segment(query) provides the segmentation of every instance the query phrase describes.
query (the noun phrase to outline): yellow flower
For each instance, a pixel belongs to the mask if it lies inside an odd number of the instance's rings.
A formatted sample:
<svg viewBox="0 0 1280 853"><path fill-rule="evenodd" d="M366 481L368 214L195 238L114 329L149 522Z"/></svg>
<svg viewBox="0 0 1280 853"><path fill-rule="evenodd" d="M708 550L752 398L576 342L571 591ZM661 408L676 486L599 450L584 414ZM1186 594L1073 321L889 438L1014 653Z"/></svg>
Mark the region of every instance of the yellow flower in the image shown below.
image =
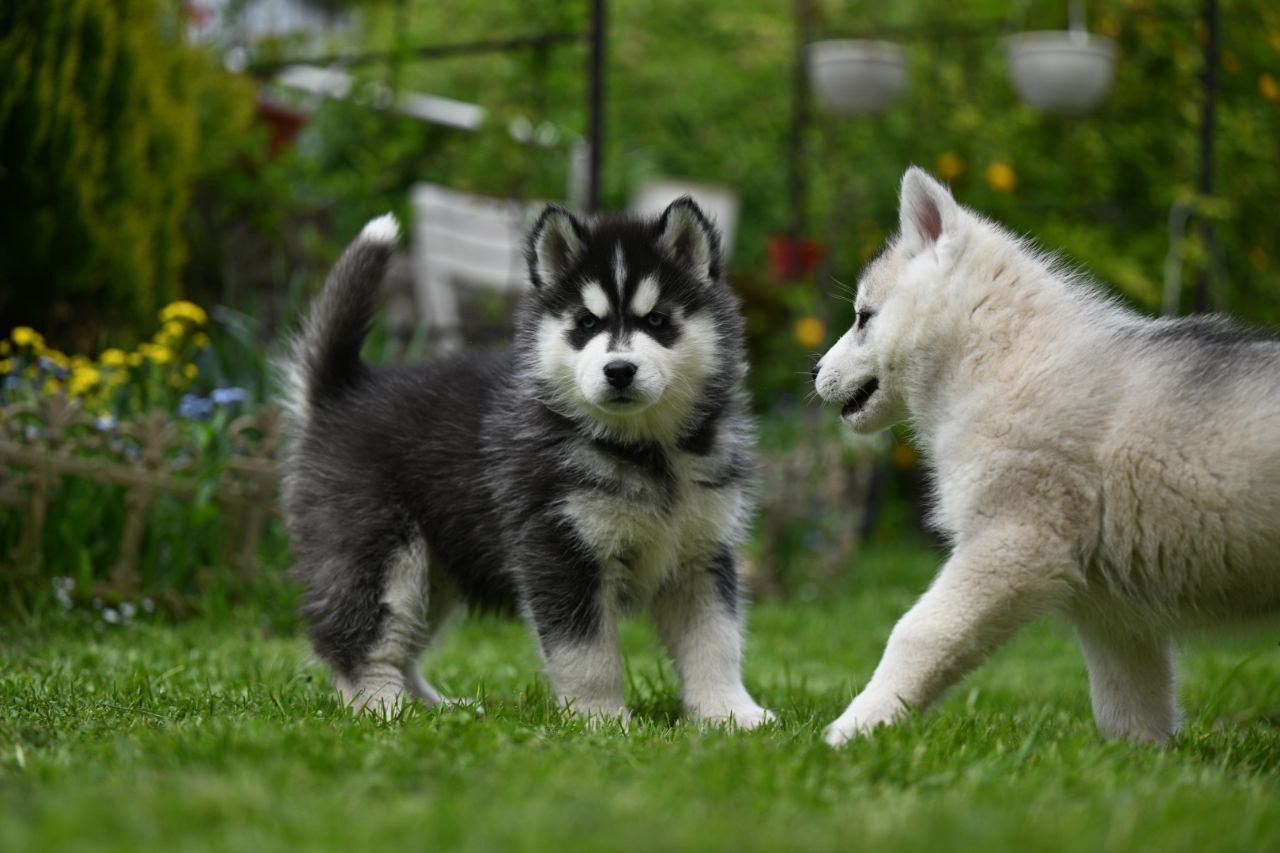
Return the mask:
<svg viewBox="0 0 1280 853"><path fill-rule="evenodd" d="M165 322L178 319L184 319L189 320L197 325L204 325L207 321L207 314L203 309L191 302L183 300L179 300L168 305L160 312L160 319Z"/></svg>
<svg viewBox="0 0 1280 853"><path fill-rule="evenodd" d="M11 351L11 343L7 340L0 340L0 355L8 355Z"/></svg>
<svg viewBox="0 0 1280 853"><path fill-rule="evenodd" d="M798 319L794 327L794 336L801 345L808 348L815 348L821 345L826 336L824 324L816 317L809 316Z"/></svg>
<svg viewBox="0 0 1280 853"><path fill-rule="evenodd" d="M1265 73L1259 76L1258 84L1259 92L1268 100L1274 102L1280 100L1280 86L1274 77L1269 74Z"/></svg>
<svg viewBox="0 0 1280 853"><path fill-rule="evenodd" d="M56 350L45 350L44 355L57 366L61 368L67 368L70 364L70 359L64 354Z"/></svg>
<svg viewBox="0 0 1280 853"><path fill-rule="evenodd" d="M13 342L19 346L26 346L37 348L43 346L44 341L42 336L32 328L24 326L20 326L13 329L11 335Z"/></svg>
<svg viewBox="0 0 1280 853"><path fill-rule="evenodd" d="M50 378L45 381L42 388L42 392L47 396L52 396L62 392L62 383L61 383L54 379Z"/></svg>
<svg viewBox="0 0 1280 853"><path fill-rule="evenodd" d="M167 347L155 344L145 343L140 345L138 351L142 357L159 365L163 365L169 363L172 359L173 352Z"/></svg>
<svg viewBox="0 0 1280 853"><path fill-rule="evenodd" d="M165 337L175 339L180 339L185 334L185 328L183 324L175 320L166 321L157 338Z"/></svg>
<svg viewBox="0 0 1280 853"><path fill-rule="evenodd" d="M965 172L965 162L958 154L947 152L938 156L935 162L935 169L938 176L947 181L953 180Z"/></svg>
<svg viewBox="0 0 1280 853"><path fill-rule="evenodd" d="M80 396L88 392L100 382L101 374L96 368L88 367L74 371L68 383L69 393L73 396Z"/></svg>
<svg viewBox="0 0 1280 853"><path fill-rule="evenodd" d="M194 380L199 374L199 370L196 364L187 363L183 368L183 375L189 380Z"/></svg>
<svg viewBox="0 0 1280 853"><path fill-rule="evenodd" d="M100 363L106 367L120 367L126 365L127 357L123 350L116 348L108 348L101 353L99 359Z"/></svg>
<svg viewBox="0 0 1280 853"><path fill-rule="evenodd" d="M129 366L134 367L141 366L143 359L143 355L139 352L132 352L127 355L127 362Z"/></svg>
<svg viewBox="0 0 1280 853"><path fill-rule="evenodd" d="M14 364L13 359L0 360L0 374L6 374L12 371Z"/></svg>
<svg viewBox="0 0 1280 853"><path fill-rule="evenodd" d="M210 345L210 338L205 332L198 332L193 338L193 344L198 348L204 348Z"/></svg>
<svg viewBox="0 0 1280 853"><path fill-rule="evenodd" d="M1010 192L1016 187L1017 181L1016 174L1011 166L1006 162L997 160L988 165L986 172L986 179L990 187L996 191L1006 193Z"/></svg>

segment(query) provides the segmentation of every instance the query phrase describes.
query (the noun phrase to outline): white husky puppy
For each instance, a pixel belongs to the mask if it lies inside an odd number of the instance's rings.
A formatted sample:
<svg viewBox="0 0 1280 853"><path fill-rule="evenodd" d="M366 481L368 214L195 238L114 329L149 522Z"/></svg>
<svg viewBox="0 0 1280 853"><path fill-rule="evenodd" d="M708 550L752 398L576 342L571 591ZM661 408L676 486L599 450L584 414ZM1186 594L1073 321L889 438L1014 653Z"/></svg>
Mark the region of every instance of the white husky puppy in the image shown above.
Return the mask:
<svg viewBox="0 0 1280 853"><path fill-rule="evenodd" d="M1153 321L1120 307L1028 244L955 202L947 189L914 167L901 182L899 235L861 277L854 325L820 361L814 376L821 397L843 407L842 419L857 432L873 432L907 418L934 472L934 522L953 541L953 552L928 591L897 624L869 684L826 732L833 746L925 707L1031 619L1056 610L1072 622L1087 664L1096 724L1106 736L1163 742L1177 730L1172 637L1181 627L1280 612L1280 341L1211 317Z"/></svg>

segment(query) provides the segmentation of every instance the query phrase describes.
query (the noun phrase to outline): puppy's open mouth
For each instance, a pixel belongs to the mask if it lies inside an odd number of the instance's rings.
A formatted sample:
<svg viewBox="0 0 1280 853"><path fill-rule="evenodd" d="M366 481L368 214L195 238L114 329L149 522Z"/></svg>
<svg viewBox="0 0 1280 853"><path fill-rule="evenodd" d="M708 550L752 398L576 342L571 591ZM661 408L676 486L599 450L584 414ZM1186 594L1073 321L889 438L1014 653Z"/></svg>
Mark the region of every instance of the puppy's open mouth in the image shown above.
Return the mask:
<svg viewBox="0 0 1280 853"><path fill-rule="evenodd" d="M879 388L878 378L873 378L857 389L853 395L842 408L841 415L846 417L856 413L861 410L872 396Z"/></svg>

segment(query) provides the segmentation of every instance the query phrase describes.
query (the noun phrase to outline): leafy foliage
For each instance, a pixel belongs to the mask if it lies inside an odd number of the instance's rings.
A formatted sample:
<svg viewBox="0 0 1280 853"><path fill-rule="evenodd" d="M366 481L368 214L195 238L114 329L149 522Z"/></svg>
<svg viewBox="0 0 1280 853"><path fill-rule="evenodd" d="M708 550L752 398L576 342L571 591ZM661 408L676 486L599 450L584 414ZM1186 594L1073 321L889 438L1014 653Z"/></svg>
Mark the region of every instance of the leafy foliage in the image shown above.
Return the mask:
<svg viewBox="0 0 1280 853"><path fill-rule="evenodd" d="M907 44L911 77L903 100L882 116L849 118L826 115L816 105L803 164L811 192L803 217L831 255L822 279L760 333L785 342L793 319L815 311L840 325L847 318L821 297L833 278L852 284L864 259L895 229L897 183L907 164L922 164L949 180L961 200L1063 253L1147 311L1159 309L1170 207L1180 201L1217 226L1220 257L1208 259L1195 228L1181 251L1184 311L1192 307L1191 282L1211 260L1218 273L1211 305L1261 322L1280 323L1280 222L1272 212L1280 187L1280 90L1275 71L1280 53L1280 12L1258 0L1222 3L1222 53L1216 142L1217 194L1197 197L1203 34L1194 0L1110 0L1089 4L1091 29L1118 40L1120 58L1113 91L1096 114L1071 118L1040 115L1018 102L998 39L1019 30L1064 28L1066 4L1044 0L1015 6L990 0L957 6L945 0L884 5L816 0L812 38L884 34ZM623 206L642 182L658 176L721 182L740 192L744 204L734 274L760 275L768 235L786 230L790 220L785 156L791 109L791 64L795 45L789 6L763 0L703 1L679 4L611 3L608 79L606 194L609 207ZM566 46L541 55L522 53L400 64L370 71L410 87L481 103L494 114L488 129L458 145L446 135L431 154L429 172L457 186L512 195L564 196L563 150L527 149L517 156L498 142L514 119L552 123L567 139L585 132L584 49ZM375 6L367 11L370 44L407 46L586 27L586 4L538 4L493 0L481 8L467 0L410 3L406 13Z"/></svg>
<svg viewBox="0 0 1280 853"><path fill-rule="evenodd" d="M0 233L4 233L4 251L0 253L0 313L10 324L20 320L79 334L81 349L92 343L98 328L111 323L129 339L129 325L148 320L175 293L186 256L180 230L193 178L206 170L224 168L222 141L241 131L248 117L245 85L214 69L207 56L183 43L179 7L164 0L13 0L0 15L0 145Z"/></svg>
<svg viewBox="0 0 1280 853"><path fill-rule="evenodd" d="M250 578L226 565L233 531L215 497L232 450L228 427L263 396L257 373L265 368L256 351L245 369L244 346L233 334L220 335L217 345L206 331L209 315L193 302L177 301L160 310L157 334L131 351L108 347L94 359L66 354L47 345L42 334L28 327L17 327L9 339L0 340L0 404L34 401L52 395L64 395L89 415L114 458L116 448L128 446L122 434L126 422L159 410L172 414L188 465L179 476L197 484L193 499L161 495L146 516L136 568L143 590L169 612L214 611L248 595L281 596L292 605L292 592L281 574L288 556L282 526L270 524L257 549L263 572ZM11 573L0 607L41 605L42 597L30 595L34 586L47 593L50 582L61 585L59 599L65 606L119 593L105 587L112 568L120 558L130 501L122 487L72 475L54 482L45 511L39 575L10 560L30 519L21 503L0 507L0 564ZM227 386L236 369L250 380L250 388ZM101 454L100 450L79 449L74 454L87 459Z"/></svg>

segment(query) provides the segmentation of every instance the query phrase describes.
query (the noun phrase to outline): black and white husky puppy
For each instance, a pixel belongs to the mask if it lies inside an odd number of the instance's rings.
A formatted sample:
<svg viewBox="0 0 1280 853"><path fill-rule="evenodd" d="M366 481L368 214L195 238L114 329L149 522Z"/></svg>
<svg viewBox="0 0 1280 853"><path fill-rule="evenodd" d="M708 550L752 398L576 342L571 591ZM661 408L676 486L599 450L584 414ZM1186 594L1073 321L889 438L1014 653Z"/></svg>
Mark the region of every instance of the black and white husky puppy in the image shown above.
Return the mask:
<svg viewBox="0 0 1280 853"><path fill-rule="evenodd" d="M409 699L445 702L418 671L419 656L459 605L520 612L535 631L556 697L575 714L625 718L617 627L620 615L648 609L681 677L684 704L692 717L752 727L773 718L749 696L741 681L742 613L735 553L752 511L753 428L745 386L743 327L737 299L723 278L717 232L693 201L677 200L654 222L621 217L584 221L556 205L545 209L531 233L527 254L532 287L518 308L514 348L505 354L461 354L418 365L374 367L358 357L375 308L377 287L399 230L390 215L371 221L338 262L294 347L289 367L294 440L287 460L284 501L312 641L348 704L387 714Z"/></svg>

